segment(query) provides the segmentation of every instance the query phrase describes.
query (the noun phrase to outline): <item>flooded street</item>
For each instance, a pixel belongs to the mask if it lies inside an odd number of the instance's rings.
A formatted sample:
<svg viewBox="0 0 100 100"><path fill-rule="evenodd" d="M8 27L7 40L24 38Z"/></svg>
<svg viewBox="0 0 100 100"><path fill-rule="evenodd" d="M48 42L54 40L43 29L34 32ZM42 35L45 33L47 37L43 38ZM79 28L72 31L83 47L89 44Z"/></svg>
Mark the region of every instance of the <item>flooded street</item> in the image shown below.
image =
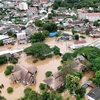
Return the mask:
<svg viewBox="0 0 100 100"><path fill-rule="evenodd" d="M38 60L37 64L32 62L34 58L33 58L30 56L26 56L26 54L24 53L22 53L19 60L19 63L24 66L27 67L30 65L36 66L38 70L37 72L36 79L36 85L28 86L30 87L38 92L40 92L39 88L39 84L43 82L43 81L46 77L45 78L45 73L48 71L52 71L52 73L58 72L57 71L57 67L62 64L59 62L61 61L61 57L59 56L54 56L51 58L46 58L46 60ZM8 64L6 64L1 66L0 67L0 84L4 84L4 88L1 91L3 92L0 94L6 98L8 99L6 100L15 100L23 96L24 95L23 90L27 87L23 85L18 83L14 84L12 84L9 78L9 76L6 77L4 74L5 69ZM65 42L61 40L60 41L56 41L57 38L55 37L51 38L47 38L44 42L45 43L49 45L50 45L50 47L56 46L55 45L59 47L63 53L70 52L71 52L73 51L68 48L69 44L73 44L72 43L71 41L65 41ZM32 44L19 44L21 45L16 44L14 45L9 45L2 47L0 47L0 50L7 50L10 46L12 50L13 49L25 48L31 45ZM89 73L85 74L80 82L82 84L86 82L91 76L92 78L93 73ZM14 88L14 92L10 94L7 93L7 88L10 86ZM65 98L70 96L68 93L68 92L65 91L65 92L61 94L64 96L64 100ZM70 98L70 100L75 100L75 98L76 97L72 96ZM88 41L92 41L92 39L88 39Z"/></svg>

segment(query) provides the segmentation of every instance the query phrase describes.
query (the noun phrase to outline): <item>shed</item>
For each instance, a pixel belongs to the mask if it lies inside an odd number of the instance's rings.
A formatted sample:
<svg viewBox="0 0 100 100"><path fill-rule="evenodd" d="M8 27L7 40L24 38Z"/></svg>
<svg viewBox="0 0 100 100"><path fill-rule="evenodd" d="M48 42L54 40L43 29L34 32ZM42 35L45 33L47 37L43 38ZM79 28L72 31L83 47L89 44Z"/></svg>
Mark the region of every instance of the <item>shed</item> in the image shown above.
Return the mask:
<svg viewBox="0 0 100 100"><path fill-rule="evenodd" d="M49 37L52 37L58 34L58 32L51 32L49 35Z"/></svg>

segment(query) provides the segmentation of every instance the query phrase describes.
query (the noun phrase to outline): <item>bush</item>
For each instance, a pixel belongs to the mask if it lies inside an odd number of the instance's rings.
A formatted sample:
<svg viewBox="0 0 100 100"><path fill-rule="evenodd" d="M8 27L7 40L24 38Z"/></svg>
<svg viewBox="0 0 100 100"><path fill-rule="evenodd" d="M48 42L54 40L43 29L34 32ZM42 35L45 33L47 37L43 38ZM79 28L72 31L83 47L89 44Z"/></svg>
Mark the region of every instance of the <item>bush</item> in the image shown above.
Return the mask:
<svg viewBox="0 0 100 100"><path fill-rule="evenodd" d="M14 67L15 66L9 65L8 64L7 69L8 69L12 71L12 70Z"/></svg>
<svg viewBox="0 0 100 100"><path fill-rule="evenodd" d="M76 72L74 75L81 79L83 74L82 72Z"/></svg>
<svg viewBox="0 0 100 100"><path fill-rule="evenodd" d="M40 83L39 87L41 90L45 90L46 88L46 84Z"/></svg>
<svg viewBox="0 0 100 100"><path fill-rule="evenodd" d="M7 57L5 55L1 55L3 56L0 56L0 64L3 64L7 63Z"/></svg>
<svg viewBox="0 0 100 100"><path fill-rule="evenodd" d="M12 93L13 92L13 88L12 87L8 87L7 90L8 93Z"/></svg>
<svg viewBox="0 0 100 100"><path fill-rule="evenodd" d="M60 70L62 69L62 66L58 66L57 69Z"/></svg>
<svg viewBox="0 0 100 100"><path fill-rule="evenodd" d="M5 45L3 44L3 40L0 40L0 46L1 46Z"/></svg>
<svg viewBox="0 0 100 100"><path fill-rule="evenodd" d="M50 58L54 55L50 54L49 53L48 58Z"/></svg>
<svg viewBox="0 0 100 100"><path fill-rule="evenodd" d="M11 45L14 45L14 42L12 42Z"/></svg>
<svg viewBox="0 0 100 100"><path fill-rule="evenodd" d="M33 90L31 88L27 87L24 91L24 93L26 96L30 94L29 93Z"/></svg>
<svg viewBox="0 0 100 100"><path fill-rule="evenodd" d="M59 93L65 92L63 91L66 89L65 85L61 86L57 91Z"/></svg>
<svg viewBox="0 0 100 100"><path fill-rule="evenodd" d="M35 59L34 58L33 63L35 63L39 60Z"/></svg>
<svg viewBox="0 0 100 100"><path fill-rule="evenodd" d="M51 71L47 71L45 74L47 78L48 77L52 75L52 72Z"/></svg>
<svg viewBox="0 0 100 100"><path fill-rule="evenodd" d="M10 63L15 64L18 62L18 59L14 57L11 57L10 59Z"/></svg>
<svg viewBox="0 0 100 100"><path fill-rule="evenodd" d="M5 75L10 75L11 74L11 70L10 69L6 69L4 72Z"/></svg>
<svg viewBox="0 0 100 100"><path fill-rule="evenodd" d="M47 58L45 56L41 56L40 59L41 60L45 60Z"/></svg>
<svg viewBox="0 0 100 100"><path fill-rule="evenodd" d="M85 36L80 36L80 38L85 39Z"/></svg>

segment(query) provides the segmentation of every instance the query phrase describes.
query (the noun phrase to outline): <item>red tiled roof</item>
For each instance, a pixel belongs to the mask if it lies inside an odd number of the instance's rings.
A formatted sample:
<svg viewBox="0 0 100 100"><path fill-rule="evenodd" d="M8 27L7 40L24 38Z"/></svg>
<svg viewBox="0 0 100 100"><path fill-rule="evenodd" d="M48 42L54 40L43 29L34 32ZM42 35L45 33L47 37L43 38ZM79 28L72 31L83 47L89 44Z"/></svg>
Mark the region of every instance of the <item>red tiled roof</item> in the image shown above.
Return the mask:
<svg viewBox="0 0 100 100"><path fill-rule="evenodd" d="M80 40L82 41L74 41L74 44L82 44L87 42L84 40Z"/></svg>

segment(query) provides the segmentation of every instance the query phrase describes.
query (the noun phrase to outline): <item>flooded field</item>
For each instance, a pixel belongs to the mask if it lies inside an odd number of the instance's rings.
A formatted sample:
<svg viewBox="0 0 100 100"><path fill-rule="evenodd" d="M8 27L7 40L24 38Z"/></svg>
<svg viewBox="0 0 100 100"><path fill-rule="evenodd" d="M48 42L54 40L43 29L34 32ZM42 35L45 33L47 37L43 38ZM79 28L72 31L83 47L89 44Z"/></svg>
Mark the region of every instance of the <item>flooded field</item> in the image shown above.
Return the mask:
<svg viewBox="0 0 100 100"><path fill-rule="evenodd" d="M28 67L30 65L36 66L38 70L36 77L36 85L28 86L30 87L38 92L40 92L39 88L39 84L43 82L43 81L46 77L45 78L45 73L48 71L52 71L52 73L58 72L57 71L57 67L62 64L59 62L61 61L61 57L57 56L53 56L52 58L47 58L47 59L42 61L40 60L36 63L31 62L35 59L30 56L26 56L26 54L24 53L22 53L19 60L19 63L26 67ZM4 88L1 91L3 92L0 94L6 98L8 99L6 100L15 100L19 98L24 95L23 92L23 90L27 87L23 85L18 83L16 84L12 84L9 78L9 76L6 77L4 74L4 70L5 70L7 65L9 65L9 63L1 66L0 67L0 84L4 84ZM48 38L43 42L49 45L51 46L49 47L52 47L56 45L56 46L60 47L60 48L63 53L68 52L72 52L72 50L71 50L67 47L73 43L70 41L64 41L66 42L59 40L61 41L56 41L57 38L55 37L51 38ZM5 50L10 48L10 46L12 50L13 49L24 48L29 46L32 44L22 44L20 45L16 44L13 46L14 45L9 45L2 47L0 47L0 50ZM90 73L85 74L80 82L81 84L85 83L88 79L88 78L92 77L93 73L90 72ZM6 88L10 86L12 86L14 88L14 92L10 94L8 94L6 89L8 89ZM62 95L64 96L64 100L65 98L70 96L68 93L68 92L65 91ZM70 98L70 100L75 100L75 98L76 97L72 96ZM89 40L88 38L88 41L92 41L92 39ZM89 89L88 90L89 92Z"/></svg>

